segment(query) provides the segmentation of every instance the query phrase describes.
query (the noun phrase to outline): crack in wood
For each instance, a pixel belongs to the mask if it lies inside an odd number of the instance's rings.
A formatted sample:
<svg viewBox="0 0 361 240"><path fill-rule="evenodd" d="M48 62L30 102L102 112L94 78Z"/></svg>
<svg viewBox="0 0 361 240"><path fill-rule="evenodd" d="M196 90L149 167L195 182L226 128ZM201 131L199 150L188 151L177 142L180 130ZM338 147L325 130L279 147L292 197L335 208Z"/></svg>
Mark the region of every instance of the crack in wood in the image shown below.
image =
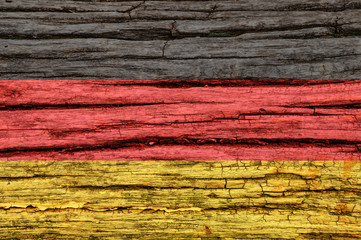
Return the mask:
<svg viewBox="0 0 361 240"><path fill-rule="evenodd" d="M199 139L190 137L176 138L155 137L152 136L141 139L133 139L110 141L100 142L95 145L87 144L89 145L80 145L82 144L74 145L44 146L23 148L19 147L15 148L4 148L0 149L0 156L4 157L20 155L25 152L29 153L44 152L60 152L64 153L71 152L88 151L112 149L137 148L142 147L187 145L203 145L207 146L218 145L236 145L245 148L252 146L266 146L270 148L277 146L281 146L285 148L292 147L300 148L309 147L314 147L331 148L336 146L341 148L349 146L353 147L361 145L361 141L352 141L337 139L303 139L299 138L293 139L255 138L257 139L235 138ZM354 152L359 152L357 147Z"/></svg>

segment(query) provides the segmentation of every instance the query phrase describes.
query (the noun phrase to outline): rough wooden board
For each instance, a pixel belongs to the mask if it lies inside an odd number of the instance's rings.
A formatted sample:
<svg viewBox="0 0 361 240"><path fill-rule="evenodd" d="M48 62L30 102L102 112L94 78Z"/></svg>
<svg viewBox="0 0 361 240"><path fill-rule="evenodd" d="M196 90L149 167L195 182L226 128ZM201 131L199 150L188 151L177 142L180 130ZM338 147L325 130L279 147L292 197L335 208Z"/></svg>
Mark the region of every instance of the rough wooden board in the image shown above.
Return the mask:
<svg viewBox="0 0 361 240"><path fill-rule="evenodd" d="M287 239L359 239L361 230L361 203L360 199L361 169L360 161L224 161L219 162L201 161L133 161L129 162L105 161L2 161L0 165L0 227L7 231L0 231L0 239L120 239Z"/></svg>
<svg viewBox="0 0 361 240"><path fill-rule="evenodd" d="M300 40L296 39L244 40L236 38L191 38L169 41L149 41L145 42L133 41L123 41L100 39L28 40L2 40L5 47L0 51L0 73L2 79L31 79L50 78L75 79L79 78L102 79L229 79L361 79L360 57L361 41L359 37L350 38L316 39Z"/></svg>
<svg viewBox="0 0 361 240"><path fill-rule="evenodd" d="M348 9L361 9L360 0L318 0L292 1L285 0L271 1L256 1L240 0L234 1L230 0L200 1L194 1L190 0L186 1L128 1L116 0L108 1L104 0L98 1L54 0L20 0L3 2L0 9L4 11L22 11L26 12L35 11L33 12L44 11L73 12L130 12L141 9L145 10L172 11L202 11L206 12L219 10L220 11L253 11L257 10L270 11L280 10L282 11L319 10L336 12Z"/></svg>
<svg viewBox="0 0 361 240"><path fill-rule="evenodd" d="M46 159L92 159L115 160L160 159L167 160L207 160L212 159L235 160L360 160L361 135L360 130L361 80L334 81L330 80L318 81L225 81L133 81L45 80L19 81L2 80L0 84L0 140L0 158L5 160Z"/></svg>
<svg viewBox="0 0 361 240"><path fill-rule="evenodd" d="M0 2L0 79L164 79L168 80L181 79L355 79L361 79L360 61L361 1L357 0L343 1L339 0L275 1L93 1L75 1L22 0Z"/></svg>
<svg viewBox="0 0 361 240"><path fill-rule="evenodd" d="M184 128L189 132L202 133L201 137L211 137L209 142L195 138L180 138L177 145L164 147L165 137L159 143L153 139L140 143L141 147L117 149L79 149L33 152L16 152L1 159L82 159L149 159L198 160L210 155L214 159L281 159L360 160L359 82L335 81L325 87L320 82L294 81L290 84L283 81L258 81L260 79L361 79L360 50L360 0L250 1L140 1L2 0L0 4L0 79L219 79L252 79L256 81L229 82L225 81L151 83L139 82L139 89L154 89L142 98L130 98L128 103L143 103L151 98L161 100L166 92L173 93L168 100L177 101L175 106L167 105L165 110L176 112L175 107L181 107L191 113L198 112L197 118L201 121L209 120L207 112L202 112L202 106L213 106L212 110L221 110L212 116L229 129L223 130L225 139L215 138L198 122ZM193 162L173 161L125 162L107 161L46 161L42 162L2 161L0 165L0 239L248 239L329 239L348 240L361 238L360 219L360 161L295 161L279 162L275 161ZM108 103L108 108L100 120L115 114L117 122L127 120L113 105L121 95L115 90L124 88L117 82L108 82L109 86L98 83L83 88L93 94L96 88L99 94L95 97L83 96L79 101L79 91L55 92L52 99L45 93L43 82L35 87L20 88L16 83L4 82L0 95L6 104L1 103L0 124L17 139L27 137L21 144L30 144L49 134L48 128L26 131L19 129L30 125L21 116L31 116L26 112L37 112L40 119L31 118L34 124L41 119L51 127L51 117L39 113L54 113L56 104L65 112L77 112L94 120L94 116L77 104ZM328 103L329 107L315 105L287 108L286 115L271 115L270 110L283 114L284 108L272 107L257 100L252 110L266 122L258 121L261 126L273 126L272 121L281 120L285 126L296 129L300 126L294 119L302 118L302 125L313 123L328 125L327 131L318 136L314 131L306 133L321 138L296 141L257 139L244 139L236 145L233 139L229 139L231 129L242 121L235 108L244 110L240 104L232 103L199 104L194 110L174 93L193 93L196 101L204 101L194 88L202 89L213 98L217 92L217 85L230 91L236 103L243 88L265 97L271 84L281 93L269 96L279 99L283 92L300 88L295 94L315 95L311 104ZM85 143L91 143L95 137L119 138L119 132L96 127L100 124L85 121L76 123L81 127L75 135ZM51 134L52 140L64 138L67 144L73 141L61 128ZM147 124L177 120L176 118L150 118L142 114ZM178 133L158 125L164 135ZM127 106L130 114L134 109L145 110L145 106ZM1 139L9 139L9 135L2 130ZM232 108L225 116L221 112L225 107ZM290 137L291 132L278 133L282 137ZM3 147L15 142L0 141ZM329 97L318 100L316 94ZM149 105L149 110L157 110L157 106ZM90 125L90 132L81 132ZM115 88L109 94L104 89ZM99 114L99 108L94 108L94 113ZM185 121L196 121L189 116ZM278 129L270 128L274 134Z"/></svg>
<svg viewBox="0 0 361 240"><path fill-rule="evenodd" d="M158 38L170 39L174 38L204 36L217 36L216 33L221 34L240 35L248 31L268 31L298 29L305 29L315 27L328 27L333 29L335 34L343 29L342 33L352 33L357 30L356 26L360 26L361 21L358 17L361 12L360 10L348 10L341 13L328 12L298 11L293 12L275 11L268 12L260 11L247 12L247 11L218 12L202 19L201 17L187 18L176 20L173 15L161 17L162 15L155 11L154 17L146 21L142 19L130 20L124 19L124 14L116 14L102 13L104 14L89 13L85 15L77 13L25 13L23 16L13 12L1 14L0 22L3 27L0 32L0 37L30 38L54 38L65 37L84 38L88 37L139 40L146 40ZM348 25L354 25L353 32L346 31ZM206 15L202 12L202 16Z"/></svg>

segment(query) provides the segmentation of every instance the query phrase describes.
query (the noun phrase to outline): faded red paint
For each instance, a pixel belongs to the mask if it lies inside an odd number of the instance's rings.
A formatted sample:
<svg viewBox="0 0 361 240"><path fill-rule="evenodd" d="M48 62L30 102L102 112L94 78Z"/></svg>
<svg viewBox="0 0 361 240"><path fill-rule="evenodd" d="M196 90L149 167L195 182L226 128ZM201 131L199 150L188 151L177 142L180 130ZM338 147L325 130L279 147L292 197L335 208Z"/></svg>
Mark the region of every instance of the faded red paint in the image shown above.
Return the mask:
<svg viewBox="0 0 361 240"><path fill-rule="evenodd" d="M361 132L361 81L257 81L137 81L43 80L2 80L0 84L0 160L32 160L43 159L86 160L90 159L107 160L310 160L360 160Z"/></svg>

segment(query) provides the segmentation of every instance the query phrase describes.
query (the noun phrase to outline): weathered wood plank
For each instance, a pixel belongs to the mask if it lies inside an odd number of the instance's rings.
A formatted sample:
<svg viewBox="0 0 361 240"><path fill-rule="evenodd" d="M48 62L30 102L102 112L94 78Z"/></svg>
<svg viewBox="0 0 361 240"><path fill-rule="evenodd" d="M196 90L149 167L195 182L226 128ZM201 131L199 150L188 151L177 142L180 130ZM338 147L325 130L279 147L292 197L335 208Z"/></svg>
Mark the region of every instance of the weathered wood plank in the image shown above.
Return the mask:
<svg viewBox="0 0 361 240"><path fill-rule="evenodd" d="M271 85L277 81L261 81L259 86L246 86L253 81L207 81L202 81L177 82L167 81L17 81L2 80L0 84L3 97L0 100L0 129L1 133L0 152L1 159L42 159L46 158L59 159L120 159L125 160L148 159L230 159L250 159L257 160L278 159L283 160L322 159L326 160L340 159L359 160L361 155L359 149L361 145L360 125L361 114L360 107L361 81L284 81L282 86ZM197 87L173 88L173 84L204 84Z"/></svg>
<svg viewBox="0 0 361 240"><path fill-rule="evenodd" d="M344 56L346 57L330 58L325 61L315 62L307 61L303 63L288 63L274 64L273 59L265 59L260 62L255 59L241 59L237 58L217 59L161 60L108 59L102 60L86 60L70 61L54 59L14 59L13 61L5 60L0 60L0 74L2 79L94 79L106 79L110 80L123 79L131 79L135 80L150 79L174 80L181 79L185 80L190 79L256 79L351 79L360 79L361 74L360 61L359 56Z"/></svg>
<svg viewBox="0 0 361 240"><path fill-rule="evenodd" d="M124 239L128 238L147 239L199 239L203 238L240 239L325 239L330 236L334 239L359 239L360 235L361 203L359 198L361 177L360 162L336 161L233 161L211 162L134 161L130 162L102 161L10 161L0 163L0 204L1 228L9 230L0 232L1 239L23 239L46 238L73 239Z"/></svg>
<svg viewBox="0 0 361 240"><path fill-rule="evenodd" d="M0 4L0 79L7 79L166 79L299 79L361 79L360 58L361 2L357 0L342 1L340 0L294 1L138 1L6 1ZM254 49L258 52L257 56L247 56Z"/></svg>
<svg viewBox="0 0 361 240"><path fill-rule="evenodd" d="M0 79L158 79L207 80L201 81L95 81L88 82L66 81L0 81L0 160L43 160L47 161L0 161L0 239L286 239L304 240L325 239L361 239L360 161L300 161L305 160L361 160L360 84L361 75L360 54L361 4L360 0L250 1L137 1L8 0L0 2ZM127 160L159 160L155 161L88 161L92 159ZM249 160L300 160L296 161L238 161ZM180 160L211 160L224 160L217 162ZM278 79L305 79L296 81L283 81ZM48 161L55 160L89 160L85 161ZM320 79L337 79L333 81L315 81Z"/></svg>
<svg viewBox="0 0 361 240"><path fill-rule="evenodd" d="M234 1L230 0L202 1L196 1L192 0L184 1L124 1L120 0L104 1L92 1L58 0L54 1L46 0L19 0L15 1L2 2L0 9L4 11L22 11L26 12L33 11L53 11L76 12L130 12L140 9L166 11L216 11L255 11L259 10L266 11L273 11L277 10L286 11L316 10L331 11L342 11L348 9L361 9L360 0L306 0L301 2L297 1L277 0L279 1L254 1L242 0Z"/></svg>
<svg viewBox="0 0 361 240"><path fill-rule="evenodd" d="M217 36L216 34L228 36L237 36L252 31L270 31L296 29L306 29L314 27L327 27L333 30L332 34L343 33L343 34L360 32L361 21L360 16L361 10L348 10L341 13L327 12L301 11L283 12L273 11L269 12L259 11L246 12L242 11L222 12L218 12L203 18L191 13L196 16L193 18L180 16L179 19L168 12L169 16L160 13L156 11L153 13L154 17L149 16L150 19L139 19L129 21L123 13L110 15L108 13L96 14L63 13L63 14L47 12L48 13L27 13L24 15L20 15L15 12L3 13L0 19L1 28L0 37L5 38L28 38L33 39L40 38L59 38L63 37L72 38L83 38L90 37L124 39L135 40L147 40L159 38L164 39L169 39L186 37L209 36ZM142 17L145 14L140 13ZM201 12L202 16L206 15Z"/></svg>
<svg viewBox="0 0 361 240"><path fill-rule="evenodd" d="M361 38L357 37L352 38L318 39L299 40L295 39L253 40L244 40L237 38L191 38L169 41L123 41L99 39L84 39L40 40L1 40L5 47L0 50L0 74L3 79L50 79L63 78L74 79L78 78L95 79L236 79L360 79L360 52Z"/></svg>

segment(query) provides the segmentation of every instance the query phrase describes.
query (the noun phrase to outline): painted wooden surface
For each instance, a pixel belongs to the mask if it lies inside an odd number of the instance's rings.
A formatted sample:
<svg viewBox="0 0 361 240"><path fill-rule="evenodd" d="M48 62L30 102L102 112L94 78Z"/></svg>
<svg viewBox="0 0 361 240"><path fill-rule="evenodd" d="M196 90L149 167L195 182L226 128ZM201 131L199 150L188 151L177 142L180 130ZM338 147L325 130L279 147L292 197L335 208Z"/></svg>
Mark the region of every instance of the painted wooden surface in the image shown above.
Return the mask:
<svg viewBox="0 0 361 240"><path fill-rule="evenodd" d="M29 160L25 161L0 161L0 217L0 239L298 239L359 239L361 235L360 170L360 80L318 81L290 80L265 81L88 81L84 80L52 81L18 81L2 80L0 84L1 160ZM90 161L94 160L157 160L153 161ZM179 160L209 160L205 161L183 161ZM28 161L39 159L49 161Z"/></svg>
<svg viewBox="0 0 361 240"><path fill-rule="evenodd" d="M130 1L114 0L110 1L42 0L1 0L0 5L0 79L139 79L164 80L185 79L330 79L360 79L361 19L361 0L321 0L291 1L281 0L263 1L259 0L161 1Z"/></svg>
<svg viewBox="0 0 361 240"><path fill-rule="evenodd" d="M0 239L276 239L319 240L330 239L361 239L360 169L361 39L361 0L254 1L242 0L193 1L45 0L1 0L0 5L0 136L0 160L48 160L44 161L0 161ZM61 79L154 80L150 81L95 81L87 82L53 81L13 82L9 79ZM90 161L91 159L128 160L134 161ZM56 160L88 160L84 161L60 161ZM165 160L161 161L137 161L133 160ZM201 161L179 161L175 160L205 160Z"/></svg>
<svg viewBox="0 0 361 240"><path fill-rule="evenodd" d="M286 239L307 240L324 239L352 240L361 238L361 166L359 161L180 161L0 161L0 239Z"/></svg>
<svg viewBox="0 0 361 240"><path fill-rule="evenodd" d="M0 159L9 160L57 159L146 160L301 160L360 160L361 136L361 81L257 81L113 81L61 80L16 81L2 80L0 84L0 139Z"/></svg>

